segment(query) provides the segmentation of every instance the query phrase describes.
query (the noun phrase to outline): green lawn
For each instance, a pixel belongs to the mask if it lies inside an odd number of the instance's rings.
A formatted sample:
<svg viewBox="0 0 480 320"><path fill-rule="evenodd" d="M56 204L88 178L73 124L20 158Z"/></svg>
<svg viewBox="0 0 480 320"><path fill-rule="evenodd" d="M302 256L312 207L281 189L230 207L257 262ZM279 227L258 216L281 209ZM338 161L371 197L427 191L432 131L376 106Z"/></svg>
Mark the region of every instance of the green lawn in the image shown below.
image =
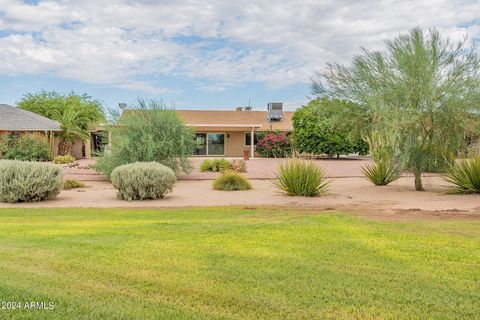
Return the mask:
<svg viewBox="0 0 480 320"><path fill-rule="evenodd" d="M445 318L472 319L480 317L480 222L425 221L400 223L371 221L341 213L299 212L275 209L229 208L204 208L200 209L140 210L107 209L0 209L0 301L35 301L54 302L54 310L0 310L0 319L188 319L193 318L238 319L269 318L408 319Z"/></svg>

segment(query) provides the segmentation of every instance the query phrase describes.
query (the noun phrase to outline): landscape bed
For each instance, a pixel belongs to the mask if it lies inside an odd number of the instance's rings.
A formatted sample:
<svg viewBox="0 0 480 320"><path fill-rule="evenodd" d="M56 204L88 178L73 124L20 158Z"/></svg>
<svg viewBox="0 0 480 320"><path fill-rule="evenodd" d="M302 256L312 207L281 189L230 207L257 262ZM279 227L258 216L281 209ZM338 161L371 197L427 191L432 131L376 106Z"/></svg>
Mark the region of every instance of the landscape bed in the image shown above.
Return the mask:
<svg viewBox="0 0 480 320"><path fill-rule="evenodd" d="M475 318L480 312L480 221L373 221L340 212L296 211L292 209L233 207L148 210L127 209L0 209L0 301L31 301L52 302L55 308L47 310L0 310L0 319L32 318L37 319L147 319L234 318L238 319L321 318L389 319L410 318Z"/></svg>

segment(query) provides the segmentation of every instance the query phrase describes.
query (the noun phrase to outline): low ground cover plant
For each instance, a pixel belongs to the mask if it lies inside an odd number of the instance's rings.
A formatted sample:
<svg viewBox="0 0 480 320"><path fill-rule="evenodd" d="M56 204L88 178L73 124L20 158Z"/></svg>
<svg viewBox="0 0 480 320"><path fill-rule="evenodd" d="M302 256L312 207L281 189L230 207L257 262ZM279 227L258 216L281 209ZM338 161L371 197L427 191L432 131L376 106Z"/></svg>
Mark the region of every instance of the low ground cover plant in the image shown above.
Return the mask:
<svg viewBox="0 0 480 320"><path fill-rule="evenodd" d="M69 190L71 189L84 188L85 186L86 185L82 182L77 180L71 179L67 179L69 180L65 180L64 185L64 190Z"/></svg>
<svg viewBox="0 0 480 320"><path fill-rule="evenodd" d="M324 170L313 161L296 159L287 160L287 161L279 165L275 174L276 179L272 182L276 187L290 195L297 196L306 196L311 197L321 195L326 192L329 183L325 177Z"/></svg>
<svg viewBox="0 0 480 320"><path fill-rule="evenodd" d="M394 163L390 161L378 161L372 164L367 164L362 167L362 172L365 177L376 186L384 186L396 180L400 177L400 171Z"/></svg>
<svg viewBox="0 0 480 320"><path fill-rule="evenodd" d="M460 159L453 163L448 166L444 175L444 179L454 185L454 190L455 190L461 193L480 193L480 155L476 155L475 157L466 159Z"/></svg>
<svg viewBox="0 0 480 320"><path fill-rule="evenodd" d="M213 184L213 188L217 190L227 191L231 191L248 190L252 188L250 182L244 177L240 173L232 171L224 171L222 175L215 180Z"/></svg>
<svg viewBox="0 0 480 320"><path fill-rule="evenodd" d="M50 163L31 162L12 160L0 160L0 201L9 203L22 202L30 202L53 199L59 194L63 184L63 170L57 166Z"/></svg>
<svg viewBox="0 0 480 320"><path fill-rule="evenodd" d="M226 159L222 158L220 159L207 159L202 162L200 166L200 171L203 172L224 172L224 171L233 169L232 165L233 164Z"/></svg>
<svg viewBox="0 0 480 320"><path fill-rule="evenodd" d="M62 156L58 156L54 157L53 162L53 163L58 164L69 164L75 162L76 158L71 155L66 155Z"/></svg>
<svg viewBox="0 0 480 320"><path fill-rule="evenodd" d="M153 199L163 198L170 190L171 192L176 181L176 176L173 170L162 164L155 162L135 162L135 163L119 166L112 171L111 178L112 184L117 190L117 198L130 201L134 200Z"/></svg>
<svg viewBox="0 0 480 320"><path fill-rule="evenodd" d="M1 158L9 160L38 161L47 161L51 160L51 149L47 139L33 136L29 135L18 137L8 137L3 139L0 143L0 150Z"/></svg>

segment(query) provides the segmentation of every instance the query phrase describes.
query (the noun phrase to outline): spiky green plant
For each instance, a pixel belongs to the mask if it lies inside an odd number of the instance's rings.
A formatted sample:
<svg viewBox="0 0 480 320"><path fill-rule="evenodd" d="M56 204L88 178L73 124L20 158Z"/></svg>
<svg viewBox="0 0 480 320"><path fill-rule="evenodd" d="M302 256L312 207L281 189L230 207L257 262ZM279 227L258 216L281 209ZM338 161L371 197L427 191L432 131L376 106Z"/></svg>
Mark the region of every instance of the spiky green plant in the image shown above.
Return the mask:
<svg viewBox="0 0 480 320"><path fill-rule="evenodd" d="M396 180L400 177L400 172L397 167L393 162L389 161L378 161L372 164L367 164L362 167L362 172L365 177L376 186L384 186Z"/></svg>
<svg viewBox="0 0 480 320"><path fill-rule="evenodd" d="M480 155L476 155L475 157L467 159L460 159L453 163L448 166L444 175L444 179L454 185L454 190L463 193L480 193Z"/></svg>
<svg viewBox="0 0 480 320"><path fill-rule="evenodd" d="M217 190L228 191L248 190L252 188L248 180L240 174L236 172L230 171L224 171L222 175L215 180L213 184L213 188Z"/></svg>
<svg viewBox="0 0 480 320"><path fill-rule="evenodd" d="M311 197L320 195L325 193L328 187L329 182L326 179L324 170L312 161L296 159L291 159L279 165L275 174L276 179L273 182L274 186L292 196L306 196Z"/></svg>

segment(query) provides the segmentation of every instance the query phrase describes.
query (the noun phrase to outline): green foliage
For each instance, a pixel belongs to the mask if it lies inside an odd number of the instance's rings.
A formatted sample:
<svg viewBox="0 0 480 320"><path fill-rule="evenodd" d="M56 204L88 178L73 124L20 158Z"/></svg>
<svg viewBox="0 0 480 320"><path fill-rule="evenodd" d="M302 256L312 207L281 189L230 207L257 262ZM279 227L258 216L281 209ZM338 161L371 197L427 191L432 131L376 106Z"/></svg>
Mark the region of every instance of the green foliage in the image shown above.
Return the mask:
<svg viewBox="0 0 480 320"><path fill-rule="evenodd" d="M269 131L259 135L257 143L255 147L255 151L259 153L261 156L269 158L282 158L291 156L292 149L291 140L287 133L280 131Z"/></svg>
<svg viewBox="0 0 480 320"><path fill-rule="evenodd" d="M60 139L58 150L58 155L67 155L71 153L72 145L75 139L85 140L89 137L88 130L101 121L105 119L101 104L87 95L76 95L73 92L65 96L53 91L49 92L44 91L36 94L25 94L18 103L19 108L36 113L59 122L61 127L62 131L59 135Z"/></svg>
<svg viewBox="0 0 480 320"><path fill-rule="evenodd" d="M391 145L402 167L415 174L415 190L422 190L421 173L432 170L437 171L453 160L460 151L465 150L465 136L474 136L470 123L473 115L478 114L480 107L480 57L476 47L468 48L465 40L454 43L447 39L442 39L439 33L434 29L427 33L416 27L408 33L386 42L386 50L378 52L364 50L361 55L356 56L350 66L333 64L314 81L313 89L315 94L351 101L365 107L368 121L367 130L381 137L389 135Z"/></svg>
<svg viewBox="0 0 480 320"><path fill-rule="evenodd" d="M291 159L279 165L275 174L276 180L272 183L279 189L284 191L290 195L297 196L306 196L311 197L320 195L325 193L328 187L328 182L325 177L324 170L312 161L295 159Z"/></svg>
<svg viewBox="0 0 480 320"><path fill-rule="evenodd" d="M67 111L75 111L77 114L78 120L77 122L80 129L85 131L91 128L93 125L105 120L105 117L102 106L100 102L85 94L83 95L78 95L73 92L65 95L52 91L53 92L42 91L42 92L34 94L29 93L24 95L17 104L19 108L36 113L51 119L57 120L58 116Z"/></svg>
<svg viewBox="0 0 480 320"><path fill-rule="evenodd" d="M166 166L156 162L136 162L131 164L121 165L114 169L111 175L111 180L113 185L117 190L117 195L119 199L131 201L133 200L154 199L162 198L170 191L172 191L176 180L176 176L173 170Z"/></svg>
<svg viewBox="0 0 480 320"><path fill-rule="evenodd" d="M296 151L301 153L318 154L326 154L330 157L357 152L361 154L368 154L368 146L359 136L359 126L363 125L360 115L362 111L361 107L353 103L336 99L323 98L310 101L307 105L300 108L295 112L292 119L294 128L293 134L293 138Z"/></svg>
<svg viewBox="0 0 480 320"><path fill-rule="evenodd" d="M232 159L230 162L231 166L231 170L237 172L241 173L245 173L247 171L246 168L246 161L242 159Z"/></svg>
<svg viewBox="0 0 480 320"><path fill-rule="evenodd" d="M46 138L42 138L29 135L24 135L20 137L5 137L0 142L0 158L12 160L35 161L50 161L52 156L50 145Z"/></svg>
<svg viewBox="0 0 480 320"><path fill-rule="evenodd" d="M71 179L69 179L64 181L64 185L63 186L64 190L68 190L72 189L83 188L85 187L85 184L82 182L77 180Z"/></svg>
<svg viewBox="0 0 480 320"><path fill-rule="evenodd" d="M61 168L50 163L31 162L12 160L0 160L0 201L9 203L22 202L30 202L53 199L58 195L62 187L63 181L63 172Z"/></svg>
<svg viewBox="0 0 480 320"><path fill-rule="evenodd" d="M114 168L120 165L136 162L149 162L153 161L162 163L176 172L181 171L190 172L190 162L188 158L192 153L195 144L193 132L182 120L174 110L167 109L162 102L154 100L149 101L139 100L137 106L124 111L117 124L111 128L112 136L112 146L110 150L106 150L102 159L97 162L96 169L109 177Z"/></svg>
<svg viewBox="0 0 480 320"><path fill-rule="evenodd" d="M460 159L448 165L446 171L444 175L444 179L454 185L456 190L462 193L480 193L480 155L473 156L475 157L464 159Z"/></svg>
<svg viewBox="0 0 480 320"><path fill-rule="evenodd" d="M76 158L71 155L67 155L63 156L58 156L54 157L53 162L53 163L58 164L69 164L75 162Z"/></svg>
<svg viewBox="0 0 480 320"><path fill-rule="evenodd" d="M200 166L200 171L203 172L224 172L224 171L233 169L232 163L227 160L223 158L219 159L207 159L202 162Z"/></svg>
<svg viewBox="0 0 480 320"><path fill-rule="evenodd" d="M213 188L217 190L228 191L248 190L252 188L251 185L247 179L237 172L230 171L226 171L213 182Z"/></svg>
<svg viewBox="0 0 480 320"><path fill-rule="evenodd" d="M372 164L367 164L362 168L362 172L367 179L371 182L377 186L384 186L396 180L400 177L400 172L397 167L393 162L385 161L379 161Z"/></svg>

